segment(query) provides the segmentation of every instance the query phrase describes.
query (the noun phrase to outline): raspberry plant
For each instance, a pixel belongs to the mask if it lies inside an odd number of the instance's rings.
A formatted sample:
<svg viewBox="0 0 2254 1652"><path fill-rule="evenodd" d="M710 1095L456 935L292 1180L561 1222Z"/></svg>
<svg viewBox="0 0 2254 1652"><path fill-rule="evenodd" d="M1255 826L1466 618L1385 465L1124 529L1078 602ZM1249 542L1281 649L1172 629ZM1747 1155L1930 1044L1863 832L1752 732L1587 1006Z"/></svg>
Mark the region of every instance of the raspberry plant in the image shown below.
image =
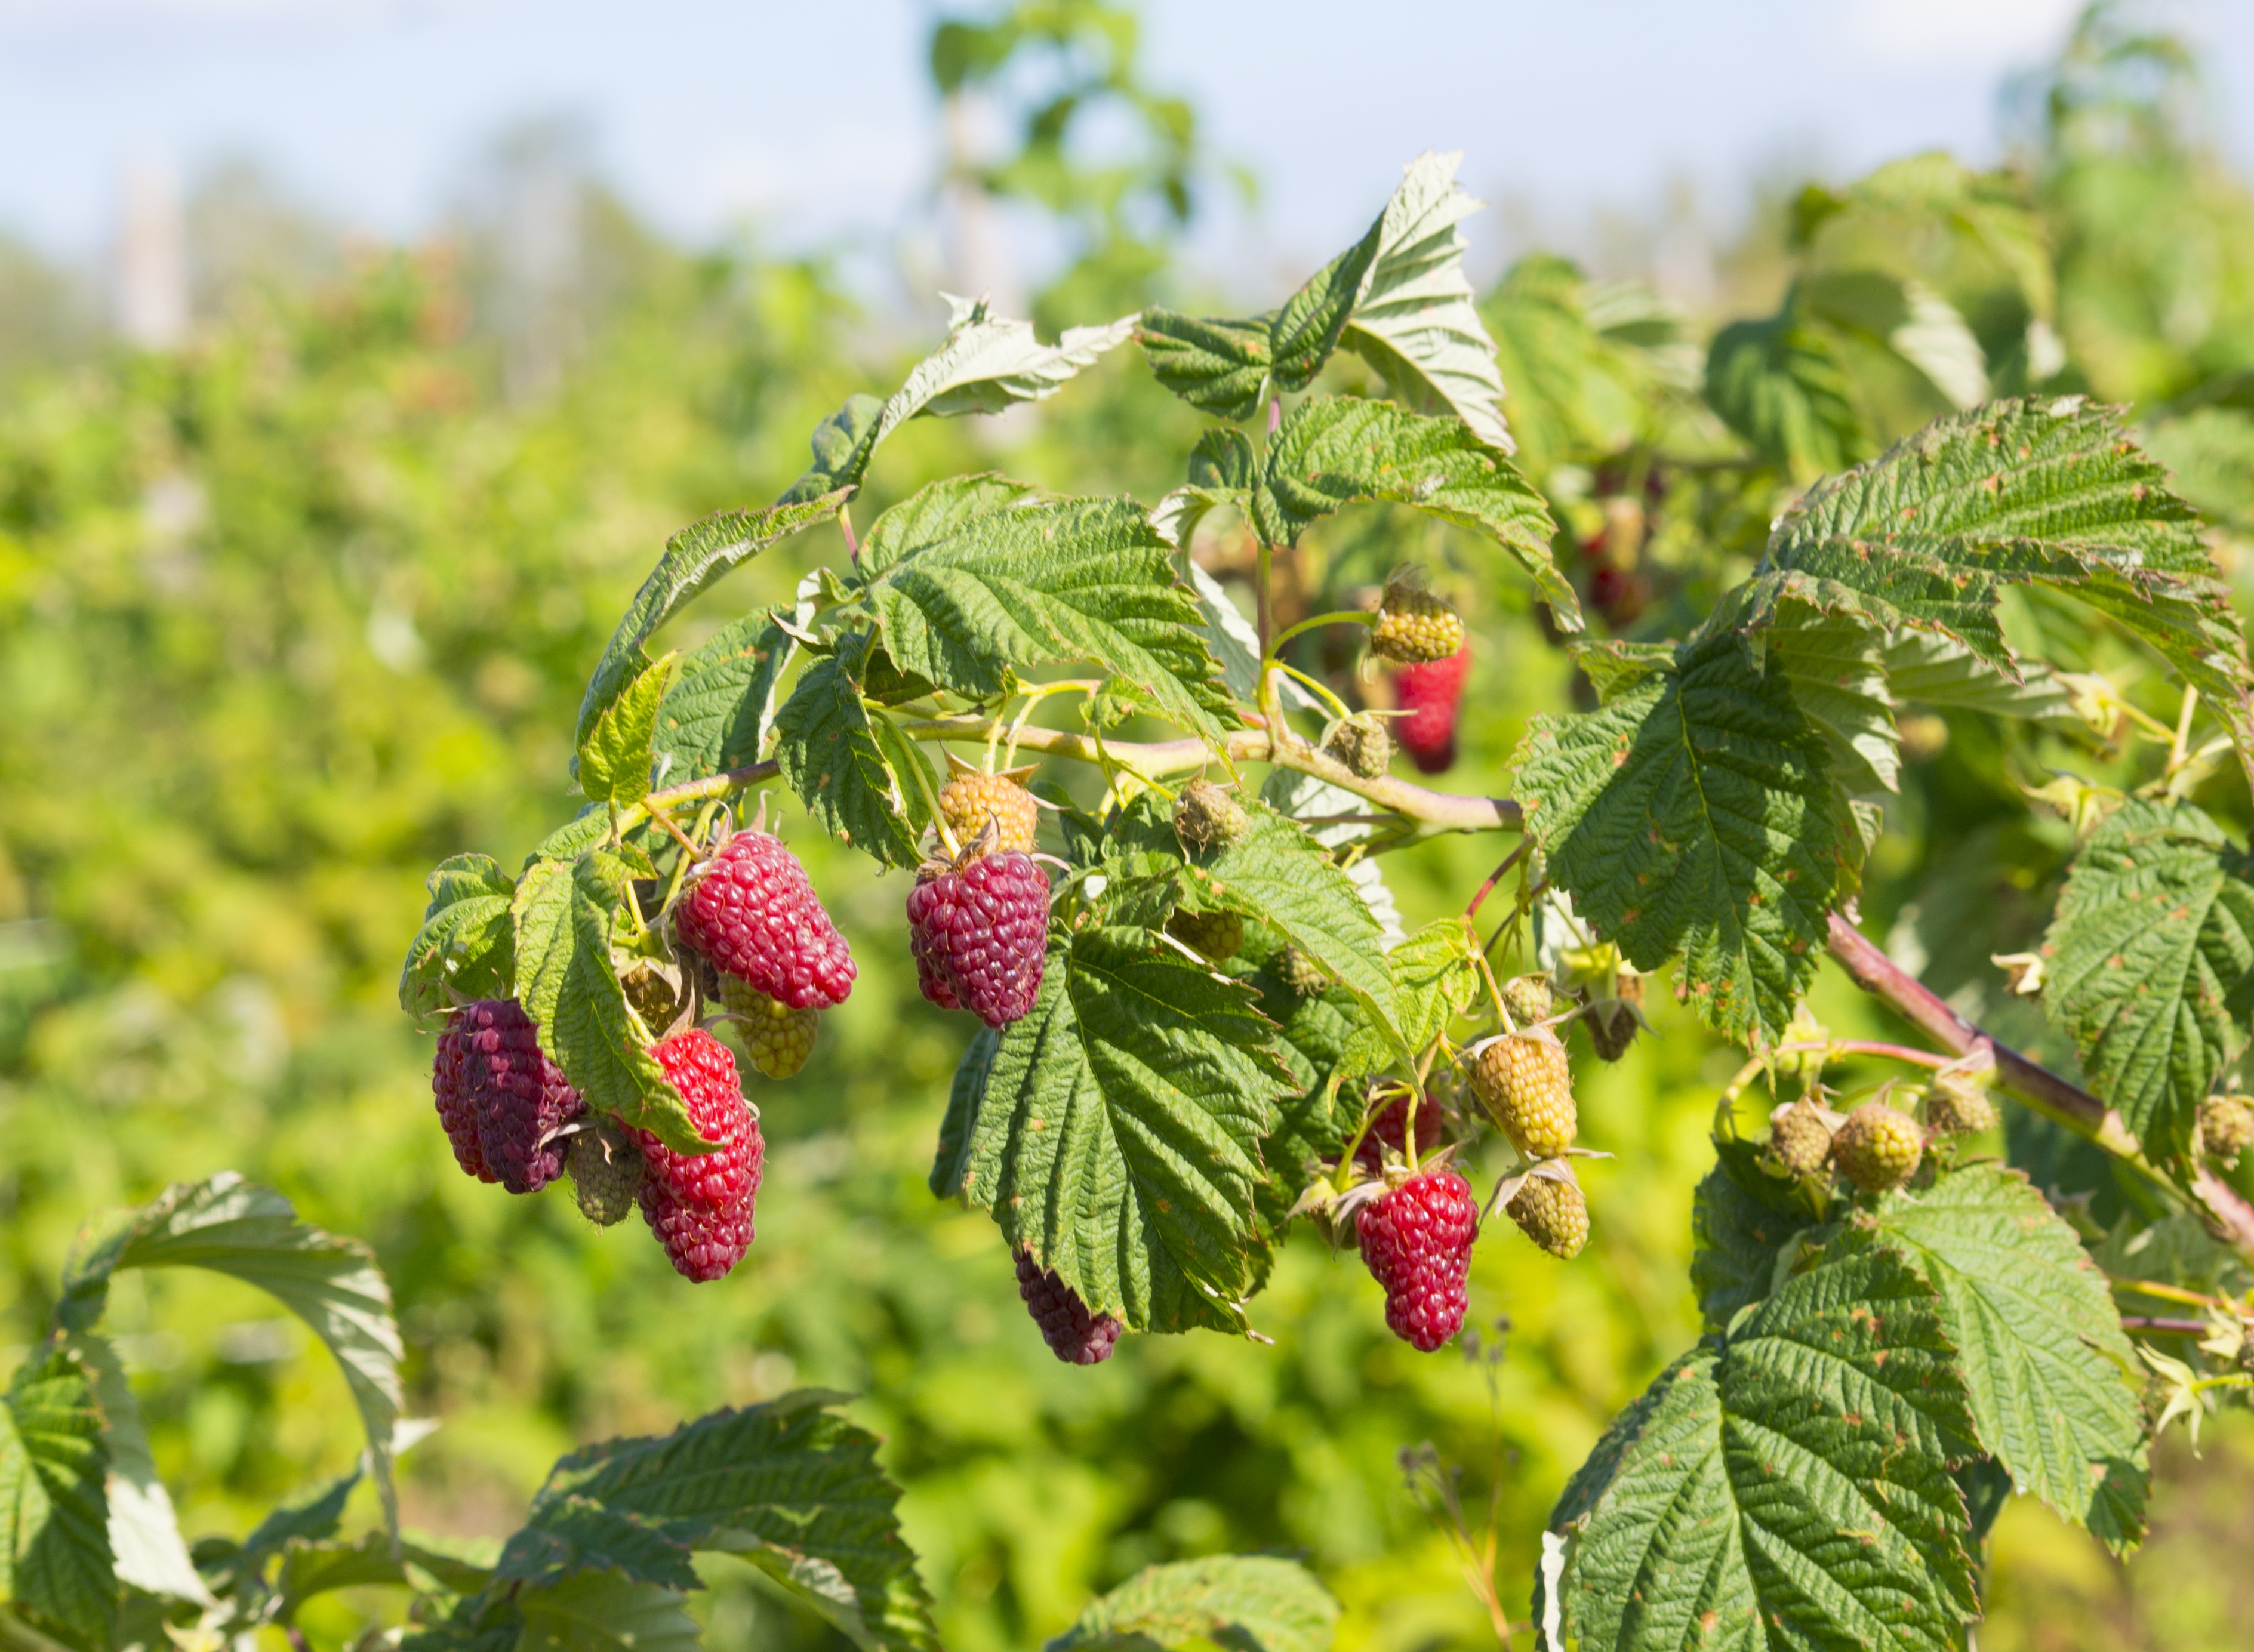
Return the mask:
<svg viewBox="0 0 2254 1652"><path fill-rule="evenodd" d="M2153 1427L2244 1384L2245 1304L2146 1271L1965 1138L1990 1088L2114 1157L2147 1205L2254 1257L2254 1211L2219 1172L2225 1114L2210 1101L2244 1054L2254 1002L2254 864L2199 802L2250 748L2244 638L2194 514L2112 410L2068 394L1989 399L1961 318L1915 283L1810 275L1778 315L1717 339L1700 407L1796 488L1752 564L1678 584L1664 632L1584 640L1568 489L1516 467L1496 351L1464 275L1454 159L1426 155L1361 239L1269 312L1220 318L1152 309L1058 337L958 299L946 340L889 397L854 396L813 434L813 465L774 504L710 516L671 540L593 669L578 718L576 780L589 802L513 875L476 854L442 864L402 981L402 1004L436 1030L480 999L518 1002L597 1129L623 1128L674 1178L716 1150L654 1050L737 1013L707 970L835 939L816 899L797 885L748 949L721 947L701 909L754 793L794 794L814 826L903 874L900 932L934 1002L977 1015L937 1138L931 1189L991 1214L1042 1332L1062 1359L1093 1363L1122 1335L1251 1332L1269 1262L1295 1222L1364 1250L1397 1333L1429 1349L1460 1325L1465 1254L1524 1235L1557 1265L1601 1266L1605 1209L1579 1186L1568 1039L1617 1060L1640 1034L1648 976L1747 1054L1720 1099L1692 1272L1707 1334L1620 1417L1556 1508L1535 1589L1550 1646L1675 1647L1690 1639L1962 1648L1979 1612L1978 1546L2005 1494L2032 1494L2120 1550L2138 1541ZM2090 1086L2042 1068L1954 1012L1856 927L1856 896L1901 765L1907 706L1954 708L2166 748L2163 766L2132 797L2061 777L2043 793L2076 827L2072 868L2040 950L2016 962ZM1164 387L1213 419L1164 499L1065 498L991 472L943 480L856 527L854 500L886 440L911 418L988 413L1050 396L1106 353L1132 346ZM1591 690L1586 710L1536 719L1508 790L1439 791L1390 773L1394 739L1427 774L1447 770L1472 653L1455 603L1514 589L1543 604ZM848 548L782 606L738 616L683 656L649 651L669 620L741 563L825 522ZM1403 935L1379 870L1387 853L1452 831L1517 839L1466 910ZM1437 524L1450 558L1307 602L1319 523L1374 506ZM1875 348L1959 409L1864 464L1845 362ZM2061 626L2114 634L2182 689L2173 720L2042 656ZM1903 1020L1918 1043L1835 1040L1805 1005L1825 958ZM1590 333L1582 296L1536 262L1505 291L1519 358L1539 325ZM1628 626L1657 595L1605 542L1587 591L1606 625ZM1511 1168L1488 1189L1463 1176L1483 1124L1470 1092L1502 1121ZM1227 536L1249 543L1246 615L1208 561ZM1754 495L1715 486L1684 521L1692 539ZM2121 1316L2114 1288L2205 1317ZM1775 1102L1776 1141L1740 1118L1760 1085ZM1875 1063L1894 1076L1841 1095L1830 1081ZM1507 886L1501 925L1474 928L1482 901Z"/></svg>

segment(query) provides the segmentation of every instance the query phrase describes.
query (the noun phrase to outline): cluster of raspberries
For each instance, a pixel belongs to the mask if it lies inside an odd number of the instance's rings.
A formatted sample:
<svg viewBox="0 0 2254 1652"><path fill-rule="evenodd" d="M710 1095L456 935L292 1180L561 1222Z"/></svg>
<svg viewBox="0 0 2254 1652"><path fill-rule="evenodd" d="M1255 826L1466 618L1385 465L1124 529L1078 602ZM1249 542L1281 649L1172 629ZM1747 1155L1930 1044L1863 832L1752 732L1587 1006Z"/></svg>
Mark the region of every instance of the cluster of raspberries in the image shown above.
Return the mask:
<svg viewBox="0 0 2254 1652"><path fill-rule="evenodd" d="M940 809L963 847L956 857L927 864L906 900L911 945L922 996L944 1010L968 1010L990 1027L1003 1027L1031 1012L1043 979L1051 892L1046 878L1032 856L1035 816L1032 795L1003 777L966 774L953 780L939 795Z"/></svg>

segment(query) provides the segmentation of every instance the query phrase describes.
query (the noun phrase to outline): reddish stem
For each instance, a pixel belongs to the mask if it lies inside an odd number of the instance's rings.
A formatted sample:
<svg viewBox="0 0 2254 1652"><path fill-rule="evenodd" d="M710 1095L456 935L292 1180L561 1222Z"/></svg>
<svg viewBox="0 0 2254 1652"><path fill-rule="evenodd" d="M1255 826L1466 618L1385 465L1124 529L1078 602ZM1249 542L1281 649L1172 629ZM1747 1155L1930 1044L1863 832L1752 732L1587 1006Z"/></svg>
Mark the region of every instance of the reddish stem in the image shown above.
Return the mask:
<svg viewBox="0 0 2254 1652"><path fill-rule="evenodd" d="M2121 1315L2120 1321L2124 1329L2146 1331L2161 1334L2203 1336L2212 1328L2207 1321L2190 1319L2135 1315Z"/></svg>

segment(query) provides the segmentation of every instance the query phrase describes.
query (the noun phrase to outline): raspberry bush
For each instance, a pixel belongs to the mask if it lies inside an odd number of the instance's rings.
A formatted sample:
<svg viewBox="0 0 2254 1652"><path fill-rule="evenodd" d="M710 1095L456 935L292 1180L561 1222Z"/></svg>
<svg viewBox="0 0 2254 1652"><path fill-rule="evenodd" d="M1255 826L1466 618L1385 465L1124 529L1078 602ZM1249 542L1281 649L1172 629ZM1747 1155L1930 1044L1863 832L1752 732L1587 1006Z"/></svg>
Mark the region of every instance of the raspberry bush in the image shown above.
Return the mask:
<svg viewBox="0 0 2254 1652"><path fill-rule="evenodd" d="M1980 1611L1978 1545L2009 1488L2124 1550L2138 1541L2153 1429L2241 1386L2253 1313L2196 1270L2152 1278L2088 1217L1979 1151L2024 1116L2117 1164L2146 1210L2254 1257L2254 1209L2221 1172L2244 1139L2230 1086L2254 1028L2254 864L2225 830L2250 751L2244 638L2201 521L2115 410L2053 388L1998 397L1964 317L1906 276L1809 272L1777 317L1718 334L1698 390L1672 367L1673 323L1647 308L1600 342L1587 295L1507 293L1511 355L1648 349L1652 423L1617 476L1518 466L1495 344L1463 272L1455 158L1425 155L1358 242L1260 316L1194 317L1158 308L1041 338L964 301L940 346L887 396L854 396L812 434L813 464L774 503L710 516L670 540L592 673L573 731L582 808L512 874L473 852L438 866L400 993L433 1032L437 1110L462 1168L529 1191L612 1136L640 1155L634 1197L681 1273L710 1282L746 1258L763 1146L722 1033L770 1081L799 1070L818 1013L844 1000L857 967L785 837L822 832L900 878L896 954L933 1003L975 1015L932 1166L933 1191L991 1216L1042 1339L1077 1365L1141 1335L1256 1334L1275 1255L1298 1228L1362 1255L1395 1335L1428 1353L1459 1335L1474 1256L1522 1236L1571 1267L1603 1266L1603 1191L1583 1186L1575 1058L1634 1059L1652 982L1745 1053L1716 1105L1715 1168L1697 1190L1691 1279L1706 1332L1618 1420L1555 1509L1533 1592L1550 1646L1678 1646L1689 1636L1961 1648ZM2067 867L2035 948L2003 959L2048 1024L2049 1068L1966 1018L1858 927L1858 901L1910 751L1950 718L2143 763L2128 791L2055 774L2038 794L2062 821ZM900 425L1048 398L1109 352L1127 352L1209 423L1163 498L1065 498L991 472L943 479L858 524L856 497ZM1474 650L1465 611L1534 603L1581 675L1582 709L1537 718L1503 778L1442 792L1393 773L1396 745L1425 776L1451 769L1472 676L1517 665ZM791 535L834 522L847 555L682 654L651 650L689 602ZM1383 857L1444 833L1512 839L1460 910L1402 934ZM1954 409L1879 452L1844 388L1858 350ZM1835 1039L1808 1005L1826 963L1898 1018L1902 1042ZM1371 579L1323 550L1335 518L1424 556ZM480 1077L472 1026L514 1004L506 1084ZM1907 178L1806 206L1813 219L1899 211ZM635 1169L607 1155L572 1177L599 1220ZM1741 444L1726 460L1676 452L1686 429ZM2207 1315L2129 1314L2115 1292ZM1971 192L1936 220L2006 209Z"/></svg>

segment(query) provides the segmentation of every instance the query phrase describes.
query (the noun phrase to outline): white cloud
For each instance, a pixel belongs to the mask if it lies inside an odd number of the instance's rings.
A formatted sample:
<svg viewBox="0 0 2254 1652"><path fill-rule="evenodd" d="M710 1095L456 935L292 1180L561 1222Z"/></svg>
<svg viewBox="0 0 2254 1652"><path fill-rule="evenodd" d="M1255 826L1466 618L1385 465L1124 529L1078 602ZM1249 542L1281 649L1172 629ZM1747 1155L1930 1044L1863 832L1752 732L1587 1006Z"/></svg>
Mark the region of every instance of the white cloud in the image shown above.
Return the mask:
<svg viewBox="0 0 2254 1652"><path fill-rule="evenodd" d="M2039 56L2056 46L2079 9L2080 0L1856 0L1844 23L1849 46L1893 66L1926 68L1950 66L1984 70Z"/></svg>

